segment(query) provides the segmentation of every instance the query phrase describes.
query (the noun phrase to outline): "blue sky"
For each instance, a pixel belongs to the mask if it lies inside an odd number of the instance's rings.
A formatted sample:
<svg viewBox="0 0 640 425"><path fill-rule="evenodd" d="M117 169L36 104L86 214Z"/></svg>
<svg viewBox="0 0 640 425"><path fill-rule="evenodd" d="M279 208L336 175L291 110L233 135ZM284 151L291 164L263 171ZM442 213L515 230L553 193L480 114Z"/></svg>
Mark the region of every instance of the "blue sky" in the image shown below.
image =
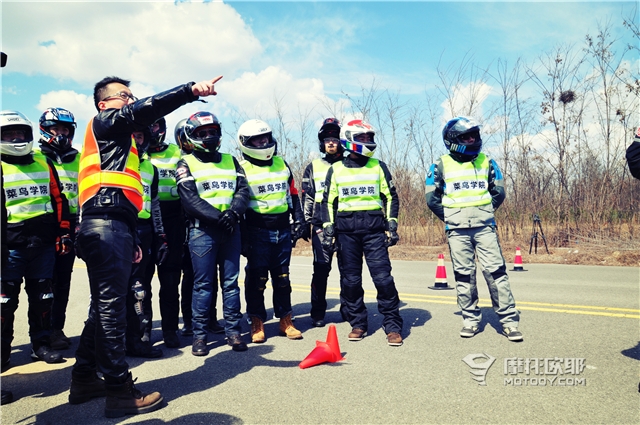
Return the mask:
<svg viewBox="0 0 640 425"><path fill-rule="evenodd" d="M229 150L235 130L244 118L275 119L275 101L291 123L302 113L308 113L315 126L332 111L349 111L351 106L344 93L355 96L374 79L380 87L399 93L403 99L418 98L438 84L436 69L461 62L465 56L484 66L503 59L512 64L518 57L531 62L558 44L581 46L587 33L595 34L599 24L610 24L615 36L637 43L622 26L622 19L638 13L637 2L214 2L205 4L200 2L21 2L2 0L2 50L9 54L8 66L2 69L2 109L20 110L35 123L46 106L61 106L73 111L79 124L75 144L81 143L87 122L95 112L92 99L93 83L110 74L132 80L132 91L141 98L188 81L198 81L222 74L217 97L204 104L198 102L181 108L167 117L170 135L177 121L200 109L208 110L218 115L227 134L223 146ZM630 61L638 68L637 51ZM448 112L443 107L442 120Z"/></svg>

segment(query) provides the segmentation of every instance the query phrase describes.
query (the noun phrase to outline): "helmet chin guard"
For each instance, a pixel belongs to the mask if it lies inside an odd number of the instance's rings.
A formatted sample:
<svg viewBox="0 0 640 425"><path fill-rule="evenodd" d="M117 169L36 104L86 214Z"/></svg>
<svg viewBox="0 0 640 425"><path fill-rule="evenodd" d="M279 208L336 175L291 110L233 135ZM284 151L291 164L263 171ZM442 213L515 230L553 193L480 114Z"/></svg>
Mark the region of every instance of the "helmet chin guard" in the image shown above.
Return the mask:
<svg viewBox="0 0 640 425"><path fill-rule="evenodd" d="M22 131L24 137L20 138L16 137L11 140L2 140L0 143L0 154L11 156L25 156L31 153L33 145L33 130L32 123L20 112L8 110L0 111L0 129L3 134L10 131Z"/></svg>
<svg viewBox="0 0 640 425"><path fill-rule="evenodd" d="M345 150L366 157L372 157L377 146L375 142L375 129L369 124L361 120L352 120L342 127L340 135L340 140L341 144ZM358 140L358 136L367 134L370 140L365 142Z"/></svg>

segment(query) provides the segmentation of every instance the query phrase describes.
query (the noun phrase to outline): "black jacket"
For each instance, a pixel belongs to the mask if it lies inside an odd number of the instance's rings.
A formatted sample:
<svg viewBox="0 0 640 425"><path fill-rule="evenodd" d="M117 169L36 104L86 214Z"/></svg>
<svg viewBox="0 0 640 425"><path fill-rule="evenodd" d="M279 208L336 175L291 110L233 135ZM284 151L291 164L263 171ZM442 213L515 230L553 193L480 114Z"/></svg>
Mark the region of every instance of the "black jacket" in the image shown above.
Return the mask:
<svg viewBox="0 0 640 425"><path fill-rule="evenodd" d="M304 172L301 186L302 198L302 205L305 221L309 222L315 226L322 227L323 223L320 216L314 212L319 209L319 205L316 205L315 198L316 194L315 179L315 174L312 161L306 168ZM343 155L341 151L340 153L333 155L326 154L321 160L329 164L332 164L343 159Z"/></svg>
<svg viewBox="0 0 640 425"><path fill-rule="evenodd" d="M131 132L143 130L160 118L172 112L181 106L194 101L199 98L192 93L191 87L195 83L188 83L152 96L139 100L131 104L126 105L121 109L110 109L99 112L92 121L92 129L95 135L101 155L101 166L103 170L124 170L127 156L131 148ZM126 198L119 188L101 188L98 194L84 204L81 211L82 217L95 216L107 216L125 221L131 229L135 229L138 211Z"/></svg>
<svg viewBox="0 0 640 425"><path fill-rule="evenodd" d="M629 169L633 177L640 180L640 134L637 134L635 139L633 143L627 148L626 153L626 157ZM640 133L640 127L637 131Z"/></svg>

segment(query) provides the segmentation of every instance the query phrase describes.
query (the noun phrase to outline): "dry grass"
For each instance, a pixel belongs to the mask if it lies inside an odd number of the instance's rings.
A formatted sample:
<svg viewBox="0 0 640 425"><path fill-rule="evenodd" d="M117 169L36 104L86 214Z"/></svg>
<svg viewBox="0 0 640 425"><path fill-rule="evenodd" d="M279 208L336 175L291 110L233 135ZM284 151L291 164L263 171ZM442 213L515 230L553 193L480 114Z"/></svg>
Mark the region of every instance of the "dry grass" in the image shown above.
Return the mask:
<svg viewBox="0 0 640 425"><path fill-rule="evenodd" d="M549 255L545 251L544 246L538 248L538 254L529 254L529 243L518 245L514 242L502 243L502 248L507 265L514 262L516 246L520 246L524 264L539 263L586 265L625 266L640 267L640 241L632 245L628 240L624 243L612 242L595 244L583 243L570 248L549 247ZM444 254L445 258L449 258L449 250L446 244L435 246L406 245L401 244L389 249L390 257L395 260L424 261L436 261L440 253ZM293 251L293 255L312 257L311 245L307 242L300 240Z"/></svg>

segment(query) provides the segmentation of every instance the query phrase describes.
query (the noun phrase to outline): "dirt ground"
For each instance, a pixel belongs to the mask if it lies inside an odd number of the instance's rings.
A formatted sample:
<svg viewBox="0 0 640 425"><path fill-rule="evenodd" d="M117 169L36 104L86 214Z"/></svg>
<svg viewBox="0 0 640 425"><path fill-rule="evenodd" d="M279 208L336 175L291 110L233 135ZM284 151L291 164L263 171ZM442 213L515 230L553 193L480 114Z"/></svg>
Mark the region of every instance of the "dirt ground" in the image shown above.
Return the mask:
<svg viewBox="0 0 640 425"><path fill-rule="evenodd" d="M633 266L640 266L640 243L635 247L627 247L621 248L612 243L611 246L604 245L592 246L583 245L572 248L549 247L549 254L547 254L544 247L538 247L538 253L529 254L529 246L521 245L521 253L523 264L538 263L570 264L579 265ZM445 254L445 259L449 259L448 245L434 246L412 246L400 244L389 249L391 259L408 260L436 261L440 253ZM311 245L307 242L300 239L293 251L293 255L312 257ZM502 244L502 248L507 264L512 264L515 258L516 246L512 244Z"/></svg>

